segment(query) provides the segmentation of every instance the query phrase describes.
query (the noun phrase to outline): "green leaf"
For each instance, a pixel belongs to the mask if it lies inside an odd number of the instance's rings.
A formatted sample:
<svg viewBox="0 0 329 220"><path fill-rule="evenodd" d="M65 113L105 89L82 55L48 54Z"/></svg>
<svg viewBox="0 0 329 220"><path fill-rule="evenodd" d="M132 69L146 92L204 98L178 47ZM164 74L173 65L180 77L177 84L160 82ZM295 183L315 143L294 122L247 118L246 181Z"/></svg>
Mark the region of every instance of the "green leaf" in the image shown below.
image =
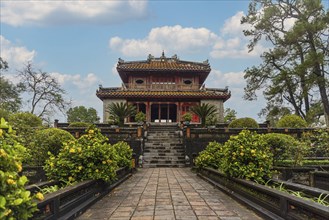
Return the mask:
<svg viewBox="0 0 329 220"><path fill-rule="evenodd" d="M6 201L5 197L1 196L0 197L0 208L5 208L6 202Z"/></svg>
<svg viewBox="0 0 329 220"><path fill-rule="evenodd" d="M14 205L18 206L19 205L23 202L23 199L21 198L14 200Z"/></svg>
<svg viewBox="0 0 329 220"><path fill-rule="evenodd" d="M31 192L29 191L25 191L21 193L21 197L25 200L27 200L30 196Z"/></svg>
<svg viewBox="0 0 329 220"><path fill-rule="evenodd" d="M26 176L21 176L23 177L20 177L18 181L19 185L24 186L25 184L28 180Z"/></svg>

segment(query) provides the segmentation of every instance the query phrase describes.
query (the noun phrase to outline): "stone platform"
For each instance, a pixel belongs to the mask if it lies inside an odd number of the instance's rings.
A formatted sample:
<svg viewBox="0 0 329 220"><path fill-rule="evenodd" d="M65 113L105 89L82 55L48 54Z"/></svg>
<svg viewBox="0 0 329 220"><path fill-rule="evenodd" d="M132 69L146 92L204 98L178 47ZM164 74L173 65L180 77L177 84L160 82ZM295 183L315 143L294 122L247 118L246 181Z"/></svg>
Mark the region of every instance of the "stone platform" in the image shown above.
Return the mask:
<svg viewBox="0 0 329 220"><path fill-rule="evenodd" d="M263 219L252 211L238 203L222 192L200 178L188 168L144 168L139 170L133 176L95 204L77 219L81 220L97 220L101 219L120 220L143 220L172 219L190 220L197 219L246 220L258 220Z"/></svg>

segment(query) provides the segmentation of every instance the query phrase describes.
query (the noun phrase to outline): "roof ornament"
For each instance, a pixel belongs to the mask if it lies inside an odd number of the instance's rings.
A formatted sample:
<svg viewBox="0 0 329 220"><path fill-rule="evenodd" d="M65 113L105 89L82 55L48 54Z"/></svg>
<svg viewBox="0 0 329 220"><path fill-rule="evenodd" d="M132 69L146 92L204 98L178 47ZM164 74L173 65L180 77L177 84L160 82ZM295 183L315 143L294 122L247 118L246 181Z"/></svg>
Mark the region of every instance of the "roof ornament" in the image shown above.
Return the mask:
<svg viewBox="0 0 329 220"><path fill-rule="evenodd" d="M120 58L119 57L118 62L119 64L124 63L124 60Z"/></svg>
<svg viewBox="0 0 329 220"><path fill-rule="evenodd" d="M163 49L162 56L159 58L164 59L166 58L164 52L164 51ZM162 59L162 61L163 61L163 60Z"/></svg>
<svg viewBox="0 0 329 220"><path fill-rule="evenodd" d="M209 60L208 59L204 61L203 60L203 64L209 64Z"/></svg>
<svg viewBox="0 0 329 220"><path fill-rule="evenodd" d="M154 57L154 56L150 55L152 54L149 54L147 60L150 61L155 58Z"/></svg>
<svg viewBox="0 0 329 220"><path fill-rule="evenodd" d="M178 58L177 54L174 54L172 57L172 59L178 60Z"/></svg>

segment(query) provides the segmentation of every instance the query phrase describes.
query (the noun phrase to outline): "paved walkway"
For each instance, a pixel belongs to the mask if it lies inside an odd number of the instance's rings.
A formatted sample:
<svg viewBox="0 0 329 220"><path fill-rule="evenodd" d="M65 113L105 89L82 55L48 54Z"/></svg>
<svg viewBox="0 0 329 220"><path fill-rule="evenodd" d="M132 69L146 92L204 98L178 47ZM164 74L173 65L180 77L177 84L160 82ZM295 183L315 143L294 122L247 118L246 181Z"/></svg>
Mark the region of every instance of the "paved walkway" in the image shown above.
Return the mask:
<svg viewBox="0 0 329 220"><path fill-rule="evenodd" d="M130 219L134 220L183 219L189 220L198 219L244 220L257 220L262 219L254 213L238 203L211 185L200 178L188 168L151 168L147 169L139 169L137 173L95 204L82 215L78 218L79 220L94 219L126 220Z"/></svg>

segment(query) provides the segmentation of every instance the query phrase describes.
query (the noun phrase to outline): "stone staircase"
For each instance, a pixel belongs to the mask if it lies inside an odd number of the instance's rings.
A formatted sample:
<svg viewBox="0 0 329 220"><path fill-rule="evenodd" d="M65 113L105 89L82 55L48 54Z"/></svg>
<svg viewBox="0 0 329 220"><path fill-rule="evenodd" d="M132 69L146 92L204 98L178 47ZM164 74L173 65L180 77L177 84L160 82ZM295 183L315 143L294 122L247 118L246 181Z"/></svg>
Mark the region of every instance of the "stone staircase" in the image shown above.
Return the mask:
<svg viewBox="0 0 329 220"><path fill-rule="evenodd" d="M180 134L181 132L177 125L169 125L167 124L163 125L160 124L156 125L150 125L145 142L144 149L144 163L143 167L185 167L185 151L182 138Z"/></svg>

